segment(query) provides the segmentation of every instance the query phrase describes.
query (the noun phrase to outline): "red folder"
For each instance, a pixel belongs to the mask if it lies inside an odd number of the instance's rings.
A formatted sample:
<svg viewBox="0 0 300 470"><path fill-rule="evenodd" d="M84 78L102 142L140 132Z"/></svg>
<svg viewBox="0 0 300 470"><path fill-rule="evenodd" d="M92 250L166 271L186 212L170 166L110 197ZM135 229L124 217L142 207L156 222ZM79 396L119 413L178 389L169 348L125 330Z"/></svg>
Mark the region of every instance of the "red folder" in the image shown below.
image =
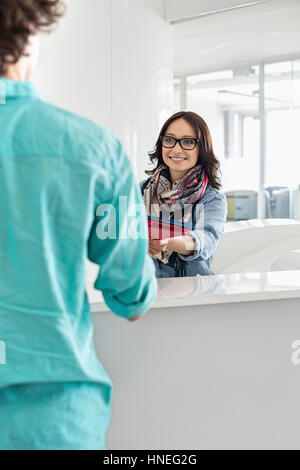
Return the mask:
<svg viewBox="0 0 300 470"><path fill-rule="evenodd" d="M163 239L172 238L184 235L193 230L193 224L185 222L176 222L172 220L150 216L148 216L148 230L150 239Z"/></svg>

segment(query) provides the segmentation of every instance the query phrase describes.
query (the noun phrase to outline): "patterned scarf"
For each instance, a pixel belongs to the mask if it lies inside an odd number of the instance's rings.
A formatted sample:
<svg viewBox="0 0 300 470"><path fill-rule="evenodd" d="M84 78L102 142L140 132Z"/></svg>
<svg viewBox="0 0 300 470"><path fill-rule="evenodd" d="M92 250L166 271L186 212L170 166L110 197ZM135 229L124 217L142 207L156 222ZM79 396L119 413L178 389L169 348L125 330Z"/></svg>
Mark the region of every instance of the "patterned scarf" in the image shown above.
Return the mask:
<svg viewBox="0 0 300 470"><path fill-rule="evenodd" d="M207 187L208 182L208 178L202 166L198 164L192 168L185 174L183 178L171 184L169 169L164 163L157 168L144 190L143 197L147 216L158 216L165 212L170 215L170 208L174 214L174 221L179 222L192 222L192 210L183 211L184 205L190 207L202 197ZM158 259L166 265L173 251L166 249L161 254L151 255L153 259Z"/></svg>

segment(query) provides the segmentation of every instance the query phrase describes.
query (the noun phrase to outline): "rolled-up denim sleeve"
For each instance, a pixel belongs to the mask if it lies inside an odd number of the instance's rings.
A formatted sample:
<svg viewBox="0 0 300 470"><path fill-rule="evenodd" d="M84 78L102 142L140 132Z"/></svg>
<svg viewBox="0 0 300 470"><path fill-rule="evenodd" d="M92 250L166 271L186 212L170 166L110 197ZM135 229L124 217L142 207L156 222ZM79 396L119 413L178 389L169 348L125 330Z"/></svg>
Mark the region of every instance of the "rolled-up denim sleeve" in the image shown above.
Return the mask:
<svg viewBox="0 0 300 470"><path fill-rule="evenodd" d="M104 203L108 206L106 211L99 210L101 215L97 217L98 209L96 212L88 243L88 258L100 266L98 275L94 285L96 289L101 290L107 306L117 315L127 318L131 318L146 312L150 307L157 295L157 282L155 274L155 266L149 254L149 244L145 210L140 189L135 180L131 164L120 143L116 141L106 150L114 160L114 168L110 176L112 181L109 185L103 176L98 180L97 196L98 204ZM105 237L106 227L110 227L110 236Z"/></svg>
<svg viewBox="0 0 300 470"><path fill-rule="evenodd" d="M223 232L227 216L227 204L225 195L220 192L216 192L211 195L202 203L198 203L196 207L196 220L195 229L187 233L195 240L195 246L194 251L191 255L187 256L180 254L178 254L180 258L186 261L190 261L194 260L205 261L213 256L218 244L219 239Z"/></svg>

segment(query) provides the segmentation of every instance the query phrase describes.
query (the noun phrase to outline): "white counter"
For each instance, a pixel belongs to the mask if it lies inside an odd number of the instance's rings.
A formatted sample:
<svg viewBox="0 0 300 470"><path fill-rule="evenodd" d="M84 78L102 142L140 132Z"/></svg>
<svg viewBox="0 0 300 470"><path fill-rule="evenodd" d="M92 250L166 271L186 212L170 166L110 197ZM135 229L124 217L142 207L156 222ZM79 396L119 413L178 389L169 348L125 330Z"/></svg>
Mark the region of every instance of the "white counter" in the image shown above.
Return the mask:
<svg viewBox="0 0 300 470"><path fill-rule="evenodd" d="M275 272L188 278L158 279L159 295L147 314L138 322L130 322L111 313L103 302L98 302L102 294L88 287L94 323L94 340L97 356L114 383L112 419L107 438L107 449L299 449L300 395L300 366L292 363L293 345L300 337L300 271Z"/></svg>
<svg viewBox="0 0 300 470"><path fill-rule="evenodd" d="M270 300L296 298L300 298L300 271L284 271L261 273L248 273L212 276L183 278L174 278L158 279L158 295L150 310L161 308L215 304L223 304L237 302L248 302L262 300ZM93 289L91 277L88 289L88 296L91 306L92 313L108 312L109 310L103 300L101 292Z"/></svg>

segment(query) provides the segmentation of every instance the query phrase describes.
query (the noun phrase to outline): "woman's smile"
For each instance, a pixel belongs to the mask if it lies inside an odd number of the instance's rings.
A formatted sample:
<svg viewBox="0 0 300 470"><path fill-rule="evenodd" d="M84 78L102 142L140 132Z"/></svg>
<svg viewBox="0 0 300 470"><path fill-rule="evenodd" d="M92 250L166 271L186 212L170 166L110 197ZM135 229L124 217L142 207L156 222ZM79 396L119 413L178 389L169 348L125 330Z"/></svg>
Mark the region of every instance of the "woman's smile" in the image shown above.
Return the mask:
<svg viewBox="0 0 300 470"><path fill-rule="evenodd" d="M181 157L173 157L171 156L169 157L172 161L177 162L181 162L187 160L187 158Z"/></svg>

